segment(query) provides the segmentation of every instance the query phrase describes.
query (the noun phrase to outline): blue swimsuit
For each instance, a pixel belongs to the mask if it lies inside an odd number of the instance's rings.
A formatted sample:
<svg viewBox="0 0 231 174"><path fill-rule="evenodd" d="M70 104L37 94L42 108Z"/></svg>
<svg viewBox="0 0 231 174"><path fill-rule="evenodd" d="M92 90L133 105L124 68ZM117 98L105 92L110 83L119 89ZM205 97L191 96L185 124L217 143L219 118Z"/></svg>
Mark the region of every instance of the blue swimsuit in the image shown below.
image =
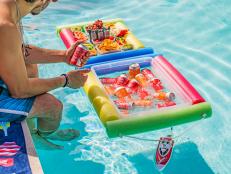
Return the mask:
<svg viewBox="0 0 231 174"><path fill-rule="evenodd" d="M16 99L11 97L7 88L3 81L0 78L0 88L3 90L0 90L0 122L3 121L10 121L8 122L15 121L21 121L27 117L33 105L35 98L36 97L32 97L23 99Z"/></svg>

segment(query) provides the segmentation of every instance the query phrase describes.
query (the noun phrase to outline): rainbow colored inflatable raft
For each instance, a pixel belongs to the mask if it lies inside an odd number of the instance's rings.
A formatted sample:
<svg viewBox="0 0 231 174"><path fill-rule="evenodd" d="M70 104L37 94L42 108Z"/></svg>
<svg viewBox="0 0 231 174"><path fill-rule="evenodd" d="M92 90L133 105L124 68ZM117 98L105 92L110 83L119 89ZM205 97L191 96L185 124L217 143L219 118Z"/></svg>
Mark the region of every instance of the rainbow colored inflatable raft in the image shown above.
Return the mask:
<svg viewBox="0 0 231 174"><path fill-rule="evenodd" d="M84 90L98 115L105 128L107 133L110 138L133 134L165 128L207 118L212 115L212 111L211 106L183 76L178 70L161 55L156 54L151 48L145 48L144 46L134 35L128 28L121 19L108 20L103 23L112 26L118 26L119 29L113 34L113 42L120 40L116 37L121 36L119 31L127 29L127 33L121 37L125 40L124 44L128 44L133 45L127 49L123 49L123 44L120 45L120 49L116 51L101 52L98 48L103 41L96 42L96 54L91 57L85 67L91 68L92 71L89 74L89 78L84 86ZM129 83L139 80L137 76L127 82L126 86L118 86L118 76L129 74L129 67L134 64L138 64L141 70L140 74L146 69L151 71L163 88L159 89L147 87L148 96L139 98L139 91L144 91L144 86L140 85L134 93L130 92L126 95L127 99L121 99L113 89L111 93L107 88L115 86L116 89L128 89ZM89 38L87 38L94 46L94 42L87 31L89 25L94 23L90 22L58 27L57 31L67 48L76 41L74 32L77 30L82 32ZM166 105L167 102L155 96L161 93L169 93L174 94L174 99L168 99L168 103L172 103L170 105ZM105 84L102 80L103 78L111 80L111 84Z"/></svg>

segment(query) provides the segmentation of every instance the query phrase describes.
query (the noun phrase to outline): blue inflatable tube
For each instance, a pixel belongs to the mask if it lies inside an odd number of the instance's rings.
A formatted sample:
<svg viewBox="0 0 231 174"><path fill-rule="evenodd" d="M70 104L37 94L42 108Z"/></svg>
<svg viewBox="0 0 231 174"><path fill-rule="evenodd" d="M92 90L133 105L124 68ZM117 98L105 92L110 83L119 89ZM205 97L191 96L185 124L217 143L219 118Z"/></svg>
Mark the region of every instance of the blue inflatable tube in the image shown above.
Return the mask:
<svg viewBox="0 0 231 174"><path fill-rule="evenodd" d="M143 48L138 50L134 50L123 52L110 54L106 55L91 57L88 61L86 65L82 68L81 69L91 68L93 66L97 65L101 65L105 63L112 62L116 62L120 60L121 59L126 60L135 58L144 57L153 57L159 55L157 54L156 54L152 48ZM133 56L128 56L131 55Z"/></svg>
<svg viewBox="0 0 231 174"><path fill-rule="evenodd" d="M97 63L109 61L119 59L123 59L123 58L139 56L140 55L153 54L154 52L152 48L143 48L135 50L130 50L126 51L113 53L107 54L102 55L98 56L91 57L88 61L86 65L89 65Z"/></svg>

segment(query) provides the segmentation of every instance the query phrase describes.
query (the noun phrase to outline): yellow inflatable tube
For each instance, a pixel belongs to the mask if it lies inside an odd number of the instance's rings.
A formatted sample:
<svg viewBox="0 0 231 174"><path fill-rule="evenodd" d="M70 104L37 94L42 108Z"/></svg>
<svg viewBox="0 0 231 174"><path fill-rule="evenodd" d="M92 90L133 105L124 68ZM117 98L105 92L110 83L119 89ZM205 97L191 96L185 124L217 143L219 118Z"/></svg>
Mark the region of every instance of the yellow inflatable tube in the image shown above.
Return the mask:
<svg viewBox="0 0 231 174"><path fill-rule="evenodd" d="M108 97L105 93L103 88L100 84L93 72L90 72L88 75L88 79L85 84L83 88L86 94L88 95L89 99L92 103L96 111L99 116L101 121L105 124L108 121L118 120L119 118L119 113L113 105L109 98Z"/></svg>
<svg viewBox="0 0 231 174"><path fill-rule="evenodd" d="M127 44L128 43L133 45L133 49L137 49L144 48L144 46L141 41L139 41L131 31L129 31L126 37ZM119 21L115 23L115 27L118 29L128 29L128 28L124 23L124 22Z"/></svg>

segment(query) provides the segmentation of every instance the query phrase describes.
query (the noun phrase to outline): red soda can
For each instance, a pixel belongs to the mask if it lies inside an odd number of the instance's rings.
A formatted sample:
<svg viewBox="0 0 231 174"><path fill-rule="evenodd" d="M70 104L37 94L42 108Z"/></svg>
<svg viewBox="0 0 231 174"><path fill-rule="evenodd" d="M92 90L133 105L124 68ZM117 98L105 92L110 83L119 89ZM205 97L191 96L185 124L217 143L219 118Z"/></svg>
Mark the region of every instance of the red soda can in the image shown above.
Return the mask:
<svg viewBox="0 0 231 174"><path fill-rule="evenodd" d="M153 101L149 100L136 100L135 102L134 100L134 105L137 106L145 107L149 107L153 105Z"/></svg>
<svg viewBox="0 0 231 174"><path fill-rule="evenodd" d="M151 80L155 78L155 76L150 69L144 69L143 68L142 73L148 80Z"/></svg>
<svg viewBox="0 0 231 174"><path fill-rule="evenodd" d="M175 99L175 94L171 92L158 92L154 94L154 98L160 100L166 100L171 101Z"/></svg>
<svg viewBox="0 0 231 174"><path fill-rule="evenodd" d="M156 84L158 85L152 85L153 89L158 92L159 91L161 91L165 88L160 84Z"/></svg>
<svg viewBox="0 0 231 174"><path fill-rule="evenodd" d="M148 85L148 82L146 78L143 74L140 73L136 75L135 78L140 84L143 88L144 87Z"/></svg>
<svg viewBox="0 0 231 174"><path fill-rule="evenodd" d="M160 108L172 106L176 105L176 103L172 101L168 101L164 103L159 103L157 104L157 108Z"/></svg>
<svg viewBox="0 0 231 174"><path fill-rule="evenodd" d="M131 102L125 102L118 100L114 101L114 102L119 109L131 110L133 106L133 103Z"/></svg>
<svg viewBox="0 0 231 174"><path fill-rule="evenodd" d="M138 91L138 95L142 100L145 99L152 99L152 97L146 89L142 88L141 87Z"/></svg>
<svg viewBox="0 0 231 174"><path fill-rule="evenodd" d="M153 85L160 85L161 83L160 79L156 78L154 78L150 80L150 83Z"/></svg>
<svg viewBox="0 0 231 174"><path fill-rule="evenodd" d="M127 75L126 74L122 74L118 77L117 78L117 82L116 83L117 85L126 86L127 85L129 81Z"/></svg>
<svg viewBox="0 0 231 174"><path fill-rule="evenodd" d="M135 64L131 64L129 67L129 79L131 79L135 78L136 75L140 73L140 65L137 63L133 63Z"/></svg>
<svg viewBox="0 0 231 174"><path fill-rule="evenodd" d="M114 95L118 97L119 98L125 98L126 97L131 98L130 94L128 92L125 87L117 87L114 92Z"/></svg>
<svg viewBox="0 0 231 174"><path fill-rule="evenodd" d="M116 84L117 79L115 78L100 78L101 83L104 84Z"/></svg>
<svg viewBox="0 0 231 174"><path fill-rule="evenodd" d="M139 87L139 82L135 79L131 79L133 80L130 80L127 86L128 90L130 93L137 92L137 91Z"/></svg>
<svg viewBox="0 0 231 174"><path fill-rule="evenodd" d="M71 59L70 64L75 65L79 67L83 66L84 60L85 62L84 58L89 52L87 47L81 44L77 46L73 55Z"/></svg>

